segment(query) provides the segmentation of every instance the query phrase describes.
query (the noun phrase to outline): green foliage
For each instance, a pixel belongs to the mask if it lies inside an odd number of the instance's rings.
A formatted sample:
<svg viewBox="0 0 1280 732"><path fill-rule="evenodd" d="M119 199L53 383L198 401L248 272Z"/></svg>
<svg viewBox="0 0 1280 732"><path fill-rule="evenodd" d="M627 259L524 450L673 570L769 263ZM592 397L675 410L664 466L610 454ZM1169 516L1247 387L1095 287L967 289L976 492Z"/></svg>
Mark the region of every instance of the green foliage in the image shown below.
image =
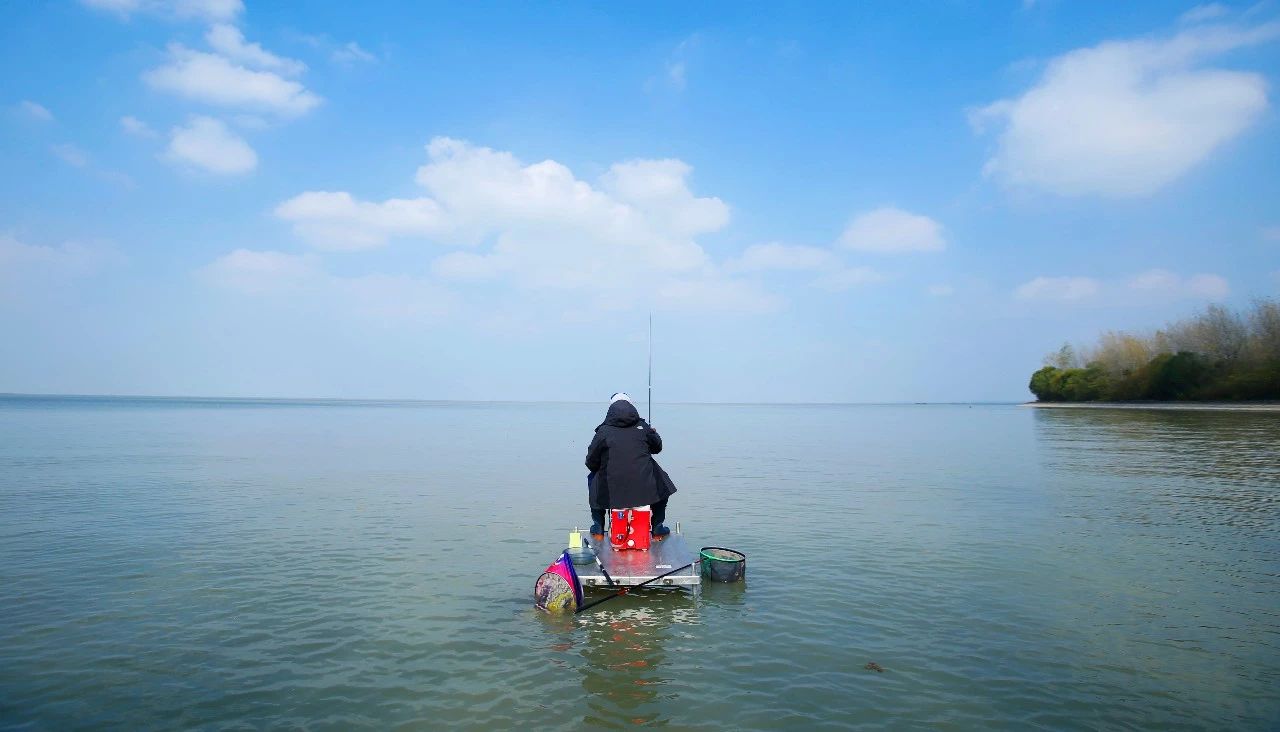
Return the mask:
<svg viewBox="0 0 1280 732"><path fill-rule="evenodd" d="M1255 301L1252 312L1242 316L1212 304L1203 314L1182 323L1173 324L1149 337L1110 332L1103 335L1097 348L1080 352L1066 345L1046 358L1047 365L1033 373L1028 386L1039 401L1096 401L1280 399L1280 304L1273 300ZM1085 368L1078 367L1081 360L1087 361Z"/></svg>
<svg viewBox="0 0 1280 732"><path fill-rule="evenodd" d="M1060 397L1053 386L1053 378L1059 370L1053 366L1044 366L1033 374L1029 384L1029 388L1039 401L1061 401Z"/></svg>
<svg viewBox="0 0 1280 732"><path fill-rule="evenodd" d="M1063 369L1053 366L1045 366L1033 374L1029 387L1039 401L1089 401L1103 398L1108 392L1109 384L1105 371L1099 366L1095 364L1085 368L1069 368Z"/></svg>
<svg viewBox="0 0 1280 732"><path fill-rule="evenodd" d="M1159 354L1144 368L1148 382L1145 398L1156 400L1178 400L1194 398L1198 389L1203 385L1209 375L1210 369L1203 359L1191 352L1181 351L1175 354Z"/></svg>

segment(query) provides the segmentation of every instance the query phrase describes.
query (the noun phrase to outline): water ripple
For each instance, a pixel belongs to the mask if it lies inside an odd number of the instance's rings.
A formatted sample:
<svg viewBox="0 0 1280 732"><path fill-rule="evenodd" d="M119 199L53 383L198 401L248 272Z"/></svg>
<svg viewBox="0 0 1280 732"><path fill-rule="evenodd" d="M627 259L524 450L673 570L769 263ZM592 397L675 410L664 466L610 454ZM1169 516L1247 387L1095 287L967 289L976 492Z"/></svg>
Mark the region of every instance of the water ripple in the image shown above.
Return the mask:
<svg viewBox="0 0 1280 732"><path fill-rule="evenodd" d="M585 524L580 457L600 409L578 405L332 404L90 401L0 406L0 729L195 728L629 728L639 724L686 729L1274 729L1280 726L1280 567L1280 419L1268 414L1028 410L1011 407L665 407L663 465L682 486L671 507L691 541L736 547L750 556L747 584L630 594L577 617L548 616L530 608L530 585L574 524Z"/></svg>

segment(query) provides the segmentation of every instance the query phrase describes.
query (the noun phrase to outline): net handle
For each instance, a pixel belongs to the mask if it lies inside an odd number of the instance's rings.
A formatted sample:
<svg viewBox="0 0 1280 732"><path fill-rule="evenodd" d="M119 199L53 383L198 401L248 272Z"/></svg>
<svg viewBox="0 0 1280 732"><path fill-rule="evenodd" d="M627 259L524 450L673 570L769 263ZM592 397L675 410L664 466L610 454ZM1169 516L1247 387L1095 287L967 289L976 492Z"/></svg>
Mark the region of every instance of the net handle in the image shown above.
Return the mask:
<svg viewBox="0 0 1280 732"><path fill-rule="evenodd" d="M639 588L678 572L693 566L692 562L682 566L633 586L624 588L617 592L606 597L583 606L574 611L576 615L588 609L608 601L627 594L631 591Z"/></svg>
<svg viewBox="0 0 1280 732"><path fill-rule="evenodd" d="M584 545L591 553L595 563L607 581L608 585L613 586L617 584L612 578L604 566L595 548L591 546L590 541L584 541Z"/></svg>

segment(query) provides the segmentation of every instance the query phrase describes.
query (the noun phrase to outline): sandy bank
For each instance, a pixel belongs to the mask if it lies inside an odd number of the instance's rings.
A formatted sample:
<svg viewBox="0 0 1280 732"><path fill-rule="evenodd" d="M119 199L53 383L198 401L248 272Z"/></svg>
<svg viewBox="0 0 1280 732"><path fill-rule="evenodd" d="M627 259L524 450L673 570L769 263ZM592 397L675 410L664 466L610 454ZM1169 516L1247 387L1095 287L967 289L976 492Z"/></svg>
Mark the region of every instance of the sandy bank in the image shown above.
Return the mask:
<svg viewBox="0 0 1280 732"><path fill-rule="evenodd" d="M1146 403L1124 402L1028 402L1021 405L1026 407L1060 409L1120 409L1143 410L1188 410L1213 411L1280 412L1280 402L1156 402Z"/></svg>

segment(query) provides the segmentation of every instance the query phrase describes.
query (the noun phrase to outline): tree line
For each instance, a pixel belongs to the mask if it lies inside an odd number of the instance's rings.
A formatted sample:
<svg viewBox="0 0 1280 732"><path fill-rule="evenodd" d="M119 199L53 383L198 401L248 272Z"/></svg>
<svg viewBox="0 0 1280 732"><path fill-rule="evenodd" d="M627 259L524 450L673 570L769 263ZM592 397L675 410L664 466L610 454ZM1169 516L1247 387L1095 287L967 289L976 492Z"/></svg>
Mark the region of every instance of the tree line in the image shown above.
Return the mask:
<svg viewBox="0 0 1280 732"><path fill-rule="evenodd" d="M1200 314L1147 335L1106 331L1095 346L1079 350L1068 344L1045 358L1045 365L1032 375L1029 387L1039 401L1249 400L1280 399L1280 302L1274 299L1259 299L1246 311L1237 313L1219 305L1210 305Z"/></svg>

